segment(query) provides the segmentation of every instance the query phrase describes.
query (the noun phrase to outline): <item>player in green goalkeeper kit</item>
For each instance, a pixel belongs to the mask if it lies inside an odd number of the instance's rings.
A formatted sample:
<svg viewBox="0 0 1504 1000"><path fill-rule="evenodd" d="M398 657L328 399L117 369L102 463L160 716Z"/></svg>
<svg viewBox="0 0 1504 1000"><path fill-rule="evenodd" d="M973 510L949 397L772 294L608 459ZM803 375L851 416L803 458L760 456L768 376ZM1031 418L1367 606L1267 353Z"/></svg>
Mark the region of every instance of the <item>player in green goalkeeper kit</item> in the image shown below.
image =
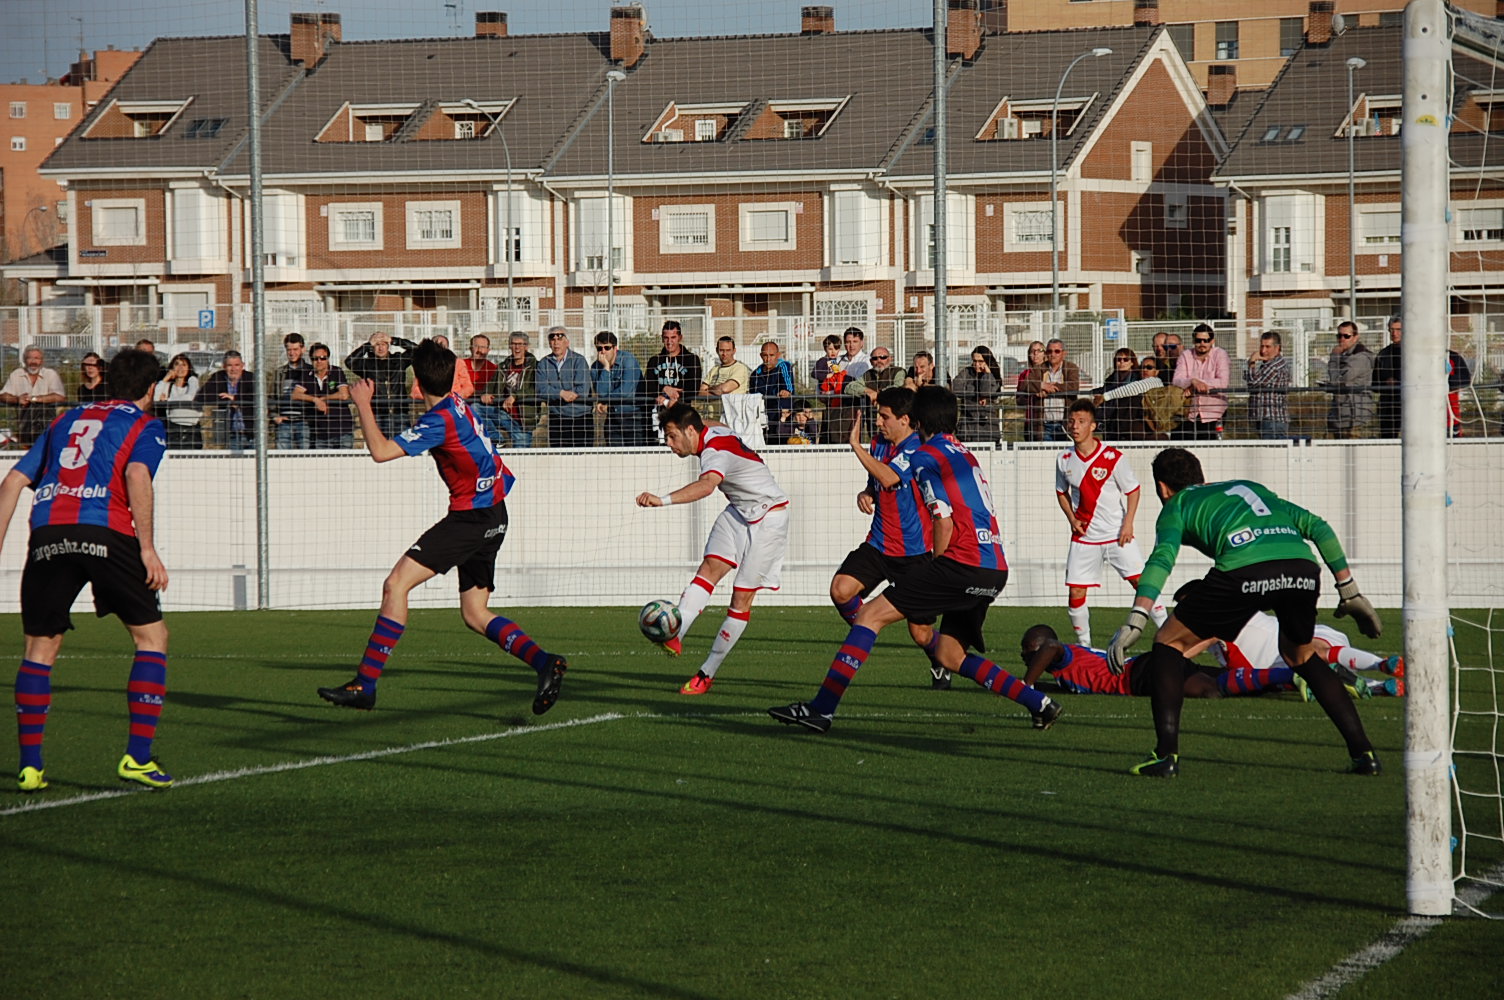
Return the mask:
<svg viewBox="0 0 1504 1000"><path fill-rule="evenodd" d="M1256 611L1270 610L1278 620L1280 652L1340 731L1348 746L1351 774L1379 775L1382 768L1342 682L1316 652L1313 642L1320 574L1307 542L1313 542L1334 575L1339 597L1337 617L1352 616L1365 636L1377 637L1383 625L1369 601L1360 594L1337 536L1322 518L1281 498L1261 484L1241 479L1207 484L1197 457L1183 448L1161 450L1152 463L1153 476L1163 509L1156 523L1156 540L1137 587L1134 606L1108 646L1109 664L1120 672L1130 649L1148 625L1150 608L1166 583L1183 543L1214 559L1214 568L1202 579L1182 588L1176 609L1158 631L1147 662L1151 675L1151 703L1157 739L1153 756L1129 770L1139 776L1172 777L1178 774L1179 728L1187 652L1209 638L1232 641Z"/></svg>

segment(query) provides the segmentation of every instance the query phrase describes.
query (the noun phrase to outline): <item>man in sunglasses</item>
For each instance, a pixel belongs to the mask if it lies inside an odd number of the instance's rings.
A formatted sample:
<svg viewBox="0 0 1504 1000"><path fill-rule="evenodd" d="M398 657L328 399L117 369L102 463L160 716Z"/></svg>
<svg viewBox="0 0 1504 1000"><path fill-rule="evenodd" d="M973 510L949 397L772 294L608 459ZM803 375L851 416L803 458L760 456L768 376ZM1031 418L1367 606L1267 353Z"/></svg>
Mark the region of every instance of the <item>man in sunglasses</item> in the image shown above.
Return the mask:
<svg viewBox="0 0 1504 1000"><path fill-rule="evenodd" d="M1189 353L1180 353L1172 383L1188 391L1185 419L1172 437L1179 440L1215 440L1221 437L1223 416L1228 406L1226 391L1230 383L1230 361L1226 351L1215 345L1215 333L1209 324L1201 323L1196 326L1192 334L1193 350Z"/></svg>
<svg viewBox="0 0 1504 1000"><path fill-rule="evenodd" d="M1351 321L1344 321L1338 325L1335 344L1328 359L1327 378L1320 384L1332 393L1327 420L1330 437L1344 439L1363 437L1373 417L1374 407L1371 384L1374 355L1361 341L1357 325Z"/></svg>

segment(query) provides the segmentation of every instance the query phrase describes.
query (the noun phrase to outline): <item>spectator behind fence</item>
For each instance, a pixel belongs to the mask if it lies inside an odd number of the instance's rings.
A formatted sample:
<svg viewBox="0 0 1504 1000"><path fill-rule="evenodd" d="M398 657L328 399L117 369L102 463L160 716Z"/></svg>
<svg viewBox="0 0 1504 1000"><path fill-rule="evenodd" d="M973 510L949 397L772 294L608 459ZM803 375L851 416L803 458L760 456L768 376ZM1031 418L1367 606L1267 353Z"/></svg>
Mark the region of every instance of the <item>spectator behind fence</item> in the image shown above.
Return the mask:
<svg viewBox="0 0 1504 1000"><path fill-rule="evenodd" d="M1043 368L1046 360L1046 350L1044 342L1032 341L1027 349L1025 365L1017 377L1015 385L1015 395L1024 417L1023 440L1031 442L1041 441L1043 437L1043 401L1037 390L1039 378L1032 378L1030 373L1039 374L1035 371ZM1026 388L1026 383L1034 388Z"/></svg>
<svg viewBox="0 0 1504 1000"><path fill-rule="evenodd" d="M539 399L548 405L549 447L583 448L593 446L593 423L590 404L591 380L588 365L582 355L570 349L567 330L561 326L550 327L547 335L550 352L539 361L537 373L537 391Z"/></svg>
<svg viewBox="0 0 1504 1000"><path fill-rule="evenodd" d="M476 385L472 379L469 367L457 360L455 366L453 383L451 391L465 400L471 399L475 393ZM410 383L409 400L424 401L424 394L415 376ZM446 350L451 350L449 338L442 334L434 334L431 338L436 345Z"/></svg>
<svg viewBox="0 0 1504 1000"><path fill-rule="evenodd" d="M187 355L180 353L171 358L168 364L166 378L158 383L154 394L155 410L165 423L167 435L167 447L172 450L201 450L203 446L201 423L202 410L198 401L200 382Z"/></svg>
<svg viewBox="0 0 1504 1000"><path fill-rule="evenodd" d="M1376 395L1377 436L1381 438L1399 438L1401 429L1402 319L1394 315L1389 320L1387 326L1390 342L1375 355L1372 366L1371 383Z"/></svg>
<svg viewBox="0 0 1504 1000"><path fill-rule="evenodd" d="M1056 338L1048 341L1045 352L1046 361L1038 368L1029 370L1022 384L1022 391L1039 399L1042 410L1042 432L1040 441L1065 441L1064 416L1066 407L1080 389L1080 369L1066 358L1066 349L1062 340Z"/></svg>
<svg viewBox="0 0 1504 1000"><path fill-rule="evenodd" d="M822 422L822 442L840 444L847 443L852 427L862 414L862 400L847 394L851 381L862 378L871 367L870 359L865 349L865 334L860 328L853 326L844 330L841 340L845 348L829 365L839 377L827 377L830 392L827 396L822 388L826 410Z"/></svg>
<svg viewBox="0 0 1504 1000"><path fill-rule="evenodd" d="M1138 363L1138 379L1124 382L1097 395L1093 401L1100 405L1129 404L1130 411L1136 411L1142 418L1142 427L1131 427L1128 439L1167 440L1172 430L1178 426L1185 407L1186 390L1168 383L1170 373L1157 358L1147 356Z"/></svg>
<svg viewBox="0 0 1504 1000"><path fill-rule="evenodd" d="M92 351L85 354L80 362L81 379L77 392L77 402L82 403L91 403L107 401L111 398L109 386L104 376L105 366L98 354Z"/></svg>
<svg viewBox="0 0 1504 1000"><path fill-rule="evenodd" d="M1112 371L1093 395L1101 399L1097 406L1097 419L1101 436L1111 442L1142 439L1145 435L1142 402L1138 394L1106 401L1105 393L1139 380L1138 361L1134 351L1128 348L1119 348L1114 353Z"/></svg>
<svg viewBox="0 0 1504 1000"><path fill-rule="evenodd" d="M374 383L373 410L381 432L391 439L409 427L409 403L406 372L417 343L378 330L344 359L344 367L354 378L369 379Z"/></svg>
<svg viewBox="0 0 1504 1000"><path fill-rule="evenodd" d="M0 401L17 407L14 438L28 448L47 428L56 414L58 404L66 400L64 385L58 373L53 369L44 366L44 355L41 348L33 345L22 351L22 365L12 372L0 392Z"/></svg>
<svg viewBox="0 0 1504 1000"><path fill-rule="evenodd" d="M849 381L846 390L847 394L858 398L862 406L865 433L869 437L876 433L877 395L885 389L892 387L904 387L906 373L902 367L893 364L894 356L890 348L877 346L872 348L869 357L872 367L860 378Z"/></svg>
<svg viewBox="0 0 1504 1000"><path fill-rule="evenodd" d="M509 337L509 356L498 365L497 380L479 396L483 404L496 406L494 421L497 429L507 434L512 448L532 448L533 431L538 422L536 392L537 361L529 351L530 339L524 331L513 331Z"/></svg>
<svg viewBox="0 0 1504 1000"><path fill-rule="evenodd" d="M615 334L604 330L597 333L594 340L596 359L589 368L596 400L596 411L605 417L604 433L607 446L642 446L650 443L647 425L647 416L642 397L643 374L640 363L631 352L621 347Z"/></svg>
<svg viewBox="0 0 1504 1000"><path fill-rule="evenodd" d="M1469 367L1465 359L1457 352L1449 349L1447 353L1448 411L1448 430L1450 436L1463 436L1463 426L1461 414L1461 392L1470 386L1472 379Z"/></svg>
<svg viewBox="0 0 1504 1000"><path fill-rule="evenodd" d="M159 362L158 367L158 375L156 381L159 382L167 377L167 367L161 364L161 356L157 352L153 341L147 338L141 338L135 343L135 348L149 354Z"/></svg>
<svg viewBox="0 0 1504 1000"><path fill-rule="evenodd" d="M747 366L736 358L736 341L730 336L718 337L716 346L717 362L706 372L698 389L698 396L712 398L734 394L746 394L750 391L751 373Z"/></svg>
<svg viewBox="0 0 1504 1000"><path fill-rule="evenodd" d="M703 366L700 358L683 347L682 325L676 320L666 320L661 329L662 349L650 359L644 370L645 394L654 401L656 409L654 427L658 426L656 418L663 410L679 401L686 401L698 391L703 379Z"/></svg>
<svg viewBox="0 0 1504 1000"><path fill-rule="evenodd" d="M293 399L293 391L303 375L312 368L304 357L305 342L301 333L293 332L286 335L283 341L288 362L278 368L276 377L277 411L272 418L275 429L276 442L278 449L307 449L309 445L309 431L306 417L312 408Z"/></svg>
<svg viewBox="0 0 1504 1000"><path fill-rule="evenodd" d="M1281 335L1275 331L1267 331L1261 335L1258 355L1247 360L1245 381L1248 391L1248 413L1252 431L1261 439L1272 441L1289 437L1288 394L1292 377L1288 359L1283 356Z"/></svg>
<svg viewBox="0 0 1504 1000"><path fill-rule="evenodd" d="M779 442L786 440L791 429L795 404L793 397L795 392L795 381L792 368L789 362L781 357L781 349L775 341L768 341L760 346L761 364L751 372L751 392L762 395L768 424L767 437L770 441Z"/></svg>
<svg viewBox="0 0 1504 1000"><path fill-rule="evenodd" d="M1151 339L1151 356L1162 363L1166 360L1166 345L1170 336L1168 332L1160 331L1155 333Z"/></svg>
<svg viewBox="0 0 1504 1000"><path fill-rule="evenodd" d="M1176 385L1189 390L1185 417L1174 437L1180 440L1216 440L1221 438L1223 420L1228 404L1227 391L1230 385L1230 360L1225 350L1215 345L1215 332L1209 324L1201 323L1194 328L1192 336L1193 347L1190 353L1180 352L1172 381Z"/></svg>
<svg viewBox="0 0 1504 1000"><path fill-rule="evenodd" d="M312 408L309 423L311 447L317 449L351 449L353 445L354 419L349 404L351 396L348 380L343 370L331 364L330 349L324 343L315 343L308 348L312 369L304 373L293 391L294 399L308 404Z"/></svg>
<svg viewBox="0 0 1504 1000"><path fill-rule="evenodd" d="M936 369L933 356L930 352L922 350L914 354L913 359L903 383L904 387L916 391L923 386L937 384Z"/></svg>
<svg viewBox="0 0 1504 1000"><path fill-rule="evenodd" d="M956 374L951 381L951 389L957 398L959 406L958 437L963 442L997 442L999 435L997 399L1002 390L1001 372L997 361L989 347L981 344L972 350L970 366Z"/></svg>
<svg viewBox="0 0 1504 1000"><path fill-rule="evenodd" d="M841 366L841 340L839 336L831 334L824 337L822 341L823 356L817 359L811 369L810 375L817 399L826 409L821 422L827 422L832 406L838 406L843 392L845 379Z"/></svg>
<svg viewBox="0 0 1504 1000"><path fill-rule="evenodd" d="M1372 420L1374 405L1371 389L1374 354L1362 343L1357 325L1351 321L1344 321L1338 325L1335 344L1328 359L1327 377L1320 385L1332 393L1327 422L1328 430L1332 437L1345 439L1362 437Z"/></svg>
<svg viewBox="0 0 1504 1000"><path fill-rule="evenodd" d="M239 351L229 350L223 356L221 369L212 373L202 381L198 395L198 404L213 408L216 443L221 447L239 451L252 447L254 443L255 379L246 369L242 356Z"/></svg>

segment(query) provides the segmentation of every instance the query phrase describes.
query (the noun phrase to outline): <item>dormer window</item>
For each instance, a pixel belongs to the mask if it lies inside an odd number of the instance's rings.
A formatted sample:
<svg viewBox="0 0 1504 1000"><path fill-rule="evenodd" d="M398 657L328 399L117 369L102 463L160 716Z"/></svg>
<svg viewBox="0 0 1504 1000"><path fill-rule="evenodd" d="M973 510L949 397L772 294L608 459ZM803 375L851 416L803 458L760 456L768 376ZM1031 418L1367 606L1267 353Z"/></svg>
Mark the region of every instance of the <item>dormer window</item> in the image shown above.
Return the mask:
<svg viewBox="0 0 1504 1000"><path fill-rule="evenodd" d="M1277 124L1266 128L1259 140L1260 143L1293 142L1300 140L1308 127L1304 124L1288 126Z"/></svg>
<svg viewBox="0 0 1504 1000"><path fill-rule="evenodd" d="M317 143L384 142L393 139L419 108L419 104L345 105L335 114L315 138Z"/></svg>
<svg viewBox="0 0 1504 1000"><path fill-rule="evenodd" d="M435 140L465 141L485 138L493 133L515 104L515 100L483 102L441 102L433 113L425 120L412 138L420 141Z"/></svg>
<svg viewBox="0 0 1504 1000"><path fill-rule="evenodd" d="M750 140L805 140L819 138L825 133L848 101L848 97L836 99L789 100L771 100L743 136Z"/></svg>
<svg viewBox="0 0 1504 1000"><path fill-rule="evenodd" d="M722 140L737 123L747 107L746 102L711 104L682 104L671 102L649 129L642 142L649 143L712 142Z"/></svg>
<svg viewBox="0 0 1504 1000"><path fill-rule="evenodd" d="M1057 108L1053 100L1014 100L1006 96L997 104L974 137L978 141L1026 140L1050 137L1052 122L1058 123L1061 136L1069 136L1096 99L1096 95L1062 99Z"/></svg>
<svg viewBox="0 0 1504 1000"><path fill-rule="evenodd" d="M1386 136L1400 134L1402 98L1398 95L1373 96L1364 94L1360 96L1337 132L1335 137L1345 137L1350 134L1361 137Z"/></svg>
<svg viewBox="0 0 1504 1000"><path fill-rule="evenodd" d="M112 101L82 136L87 139L108 138L149 138L164 133L192 101L188 99L164 101Z"/></svg>
<svg viewBox="0 0 1504 1000"><path fill-rule="evenodd" d="M207 139L217 137L228 119L222 118L202 118L191 120L183 136L189 139Z"/></svg>

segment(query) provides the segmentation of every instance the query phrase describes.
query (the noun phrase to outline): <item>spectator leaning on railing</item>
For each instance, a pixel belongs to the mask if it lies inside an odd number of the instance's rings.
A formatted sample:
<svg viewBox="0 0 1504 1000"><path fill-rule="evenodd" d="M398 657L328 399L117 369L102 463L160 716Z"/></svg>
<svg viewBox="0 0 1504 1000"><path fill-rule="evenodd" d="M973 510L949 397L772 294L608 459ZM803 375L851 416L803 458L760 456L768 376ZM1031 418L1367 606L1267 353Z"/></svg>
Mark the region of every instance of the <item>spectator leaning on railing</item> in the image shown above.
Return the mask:
<svg viewBox="0 0 1504 1000"><path fill-rule="evenodd" d="M566 328L554 325L547 333L550 350L537 364L537 390L539 398L548 405L549 447L581 448L593 446L593 424L590 400L592 386L589 368L583 356L571 349Z"/></svg>
<svg viewBox="0 0 1504 1000"><path fill-rule="evenodd" d="M1225 350L1215 345L1215 333L1210 325L1203 323L1193 328L1193 349L1190 353L1180 352L1172 383L1190 391L1184 420L1174 438L1182 440L1215 440L1221 437L1223 417L1228 406L1227 390L1230 385L1230 360Z"/></svg>
<svg viewBox="0 0 1504 1000"><path fill-rule="evenodd" d="M649 443L645 408L642 397L643 374L640 363L631 352L621 347L615 334L604 330L597 333L594 340L596 359L591 363L590 370L596 401L596 410L605 417L605 443L609 446L641 446Z"/></svg>
<svg viewBox="0 0 1504 1000"><path fill-rule="evenodd" d="M1291 371L1288 359L1283 356L1281 335L1275 331L1267 331L1261 335L1258 356L1248 359L1246 364L1245 383L1248 390L1248 415L1252 430L1260 439L1273 440L1287 438L1289 433L1288 394L1291 383Z"/></svg>
<svg viewBox="0 0 1504 1000"><path fill-rule="evenodd" d="M22 365L11 373L8 380L0 391L0 402L18 407L15 434L19 443L28 447L46 430L56 413L58 405L66 400L64 385L58 373L53 369L44 367L44 356L41 347L29 346L22 352Z"/></svg>
<svg viewBox="0 0 1504 1000"><path fill-rule="evenodd" d="M1344 321L1338 325L1335 344L1328 359L1327 377L1321 385L1332 393L1327 422L1329 432L1333 438L1356 438L1364 436L1373 416L1374 404L1371 388L1374 354L1361 342L1359 330L1353 321Z"/></svg>
<svg viewBox="0 0 1504 1000"><path fill-rule="evenodd" d="M214 408L216 441L220 447L236 450L251 448L254 442L255 384L254 376L246 370L242 355L238 351L230 350L223 355L222 368L209 375L201 384L198 395L200 405Z"/></svg>
<svg viewBox="0 0 1504 1000"><path fill-rule="evenodd" d="M1002 390L1001 374L997 360L988 347L981 345L972 350L970 367L956 373L951 382L951 389L957 398L959 406L958 437L963 442L997 442L999 435L997 399Z"/></svg>

